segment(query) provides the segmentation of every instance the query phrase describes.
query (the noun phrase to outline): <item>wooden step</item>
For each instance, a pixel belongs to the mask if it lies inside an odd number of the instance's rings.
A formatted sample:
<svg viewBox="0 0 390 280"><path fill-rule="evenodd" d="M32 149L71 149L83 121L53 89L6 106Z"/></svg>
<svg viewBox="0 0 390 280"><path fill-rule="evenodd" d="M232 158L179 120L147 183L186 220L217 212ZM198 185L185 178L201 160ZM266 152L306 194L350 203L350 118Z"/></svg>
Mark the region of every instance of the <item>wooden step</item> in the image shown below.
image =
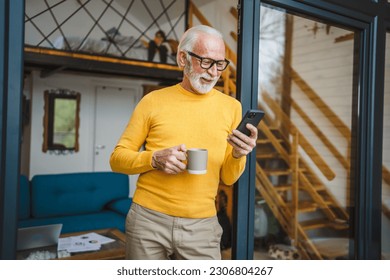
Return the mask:
<svg viewBox="0 0 390 280"><path fill-rule="evenodd" d="M314 220L310 220L299 222L300 226L301 224L302 229L306 231L309 230L317 229L322 228L329 227L329 220L325 219L316 219Z"/></svg>
<svg viewBox="0 0 390 280"><path fill-rule="evenodd" d="M281 139L282 137L282 135L278 126L268 125L267 126L268 128L277 139ZM259 137L263 136L266 137L264 133L260 130L258 131L260 131L259 136Z"/></svg>
<svg viewBox="0 0 390 280"><path fill-rule="evenodd" d="M317 219L313 220L303 221L299 223L304 231L328 227L338 230L345 230L349 228L349 224L345 221L341 222L336 220L334 221L330 221L326 219Z"/></svg>
<svg viewBox="0 0 390 280"><path fill-rule="evenodd" d="M334 202L332 201L323 199L325 204L328 209L329 206L333 206L334 204ZM323 207L319 205L319 208L321 208Z"/></svg>
<svg viewBox="0 0 390 280"><path fill-rule="evenodd" d="M262 138L257 140L257 144L271 144L272 142L270 139L266 138ZM277 139L279 143L283 142L283 140L281 139Z"/></svg>
<svg viewBox="0 0 390 280"><path fill-rule="evenodd" d="M291 169L264 169L265 173L270 176L278 176L289 175L293 172L292 171ZM299 171L301 172L305 172L308 171L304 168L300 168Z"/></svg>
<svg viewBox="0 0 390 280"><path fill-rule="evenodd" d="M264 172L269 176L277 176L290 175L291 173L291 169L264 169Z"/></svg>
<svg viewBox="0 0 390 280"><path fill-rule="evenodd" d="M300 213L313 212L317 210L319 205L314 202L310 201L299 201L298 206L298 212ZM290 202L287 203L287 206L291 209L292 207L292 203Z"/></svg>
<svg viewBox="0 0 390 280"><path fill-rule="evenodd" d="M319 191L323 191L327 190L325 186L321 184L316 184L318 185L313 185L313 188L318 192Z"/></svg>
<svg viewBox="0 0 390 280"><path fill-rule="evenodd" d="M265 159L280 158L280 155L276 152L271 152L267 153L264 153L256 154L256 159Z"/></svg>
<svg viewBox="0 0 390 280"><path fill-rule="evenodd" d="M284 192L288 191L292 189L292 186L290 185L277 185L273 187L277 190L276 191L280 192Z"/></svg>
<svg viewBox="0 0 390 280"><path fill-rule="evenodd" d="M326 187L322 184L314 184L311 186L313 186L312 190L313 189L318 192L325 191L327 191ZM306 189L311 187L304 186L301 188Z"/></svg>
<svg viewBox="0 0 390 280"><path fill-rule="evenodd" d="M330 222L330 227L334 228L332 229L340 230L344 230L349 229L349 225L348 221L341 219L335 219L334 221Z"/></svg>

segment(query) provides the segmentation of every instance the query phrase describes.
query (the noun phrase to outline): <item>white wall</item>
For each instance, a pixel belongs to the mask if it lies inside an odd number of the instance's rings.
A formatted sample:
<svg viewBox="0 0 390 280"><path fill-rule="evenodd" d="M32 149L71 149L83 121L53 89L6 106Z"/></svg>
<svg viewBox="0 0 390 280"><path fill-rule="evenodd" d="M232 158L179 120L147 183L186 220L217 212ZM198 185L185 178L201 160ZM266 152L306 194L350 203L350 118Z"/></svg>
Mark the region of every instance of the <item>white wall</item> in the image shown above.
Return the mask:
<svg viewBox="0 0 390 280"><path fill-rule="evenodd" d="M130 88L137 88L137 103L142 96L143 92L142 84L154 84L154 82L137 79L115 78L70 74L56 74L47 78L40 78L39 72L32 72L32 100L31 137L29 171L30 178L37 174L48 174L78 172L88 172L93 171L94 141L94 131L96 87L99 86ZM80 111L79 145L80 149L77 153L62 155L58 155L48 152L42 152L43 134L44 100L43 94L46 89L64 88L76 91L81 94ZM132 187L131 185L130 195L134 192L135 179L131 178Z"/></svg>

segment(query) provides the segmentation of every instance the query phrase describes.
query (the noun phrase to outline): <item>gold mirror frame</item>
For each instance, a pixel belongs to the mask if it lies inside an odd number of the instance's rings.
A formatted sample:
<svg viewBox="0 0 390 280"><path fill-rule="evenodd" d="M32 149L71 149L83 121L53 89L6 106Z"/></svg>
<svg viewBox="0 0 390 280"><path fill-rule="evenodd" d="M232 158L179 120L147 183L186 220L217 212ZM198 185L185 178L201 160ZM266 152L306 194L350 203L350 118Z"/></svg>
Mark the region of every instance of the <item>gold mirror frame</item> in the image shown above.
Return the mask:
<svg viewBox="0 0 390 280"><path fill-rule="evenodd" d="M59 154L63 154L75 152L79 152L79 127L80 93L73 91L65 89L56 89L54 90L46 90L44 93L44 115L43 122L44 128L43 137L44 139L42 149L44 153L48 152ZM74 134L74 145L70 146L67 146L62 143L56 143L55 138L55 130L56 116L58 117L58 111L56 115L56 103L56 102L63 101L70 101L73 100L76 102L74 108L67 109L74 111L74 121L73 120L73 112L67 113L71 118L71 127L74 122L74 128L72 126L72 134Z"/></svg>

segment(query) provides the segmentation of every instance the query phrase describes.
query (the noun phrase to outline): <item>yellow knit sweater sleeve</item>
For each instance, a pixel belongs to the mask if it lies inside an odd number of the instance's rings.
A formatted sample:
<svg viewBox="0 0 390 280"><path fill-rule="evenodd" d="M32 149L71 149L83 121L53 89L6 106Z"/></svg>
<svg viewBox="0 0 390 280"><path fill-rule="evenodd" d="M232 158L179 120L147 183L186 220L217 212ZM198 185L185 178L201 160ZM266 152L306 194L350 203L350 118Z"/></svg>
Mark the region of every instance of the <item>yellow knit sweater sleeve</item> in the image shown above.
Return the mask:
<svg viewBox="0 0 390 280"><path fill-rule="evenodd" d="M111 156L110 161L111 167L113 171L128 174L140 174L152 170L153 168L151 164L153 152L152 150L145 150L141 149L145 142L146 137L147 137L150 125L149 112L152 111L154 106L152 100L147 96L142 99L135 109L126 128L118 142Z"/></svg>
<svg viewBox="0 0 390 280"><path fill-rule="evenodd" d="M245 167L246 157L238 159L233 158L231 145L227 141L227 136L238 124L241 119L242 114L240 102L216 90L202 95L194 94L185 90L179 85L174 85L151 93L144 97L137 106L125 130L111 156L110 163L113 171L129 174L140 173L133 201L143 206L169 215L192 218L210 217L216 214L215 199L220 181L228 185L233 184L243 172ZM153 152L175 146L183 144L188 148L203 148L208 150L208 162L207 173L203 175L193 175L185 172L175 175L170 175L155 169L150 165ZM140 151L143 145L144 149Z"/></svg>

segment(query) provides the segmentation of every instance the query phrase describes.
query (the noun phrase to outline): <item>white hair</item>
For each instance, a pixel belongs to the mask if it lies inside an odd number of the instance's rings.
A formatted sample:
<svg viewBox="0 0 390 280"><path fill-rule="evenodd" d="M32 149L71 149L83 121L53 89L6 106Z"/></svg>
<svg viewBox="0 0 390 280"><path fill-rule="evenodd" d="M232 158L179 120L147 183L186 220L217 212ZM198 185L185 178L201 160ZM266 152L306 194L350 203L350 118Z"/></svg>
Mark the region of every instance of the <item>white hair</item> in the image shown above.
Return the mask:
<svg viewBox="0 0 390 280"><path fill-rule="evenodd" d="M194 46L197 41L198 38L201 33L207 34L215 36L215 37L223 40L223 36L221 32L209 26L205 25L197 25L187 30L183 35L178 46L177 57L176 57L178 65L180 65L179 62L179 57L180 51L184 50L187 51L193 51Z"/></svg>

